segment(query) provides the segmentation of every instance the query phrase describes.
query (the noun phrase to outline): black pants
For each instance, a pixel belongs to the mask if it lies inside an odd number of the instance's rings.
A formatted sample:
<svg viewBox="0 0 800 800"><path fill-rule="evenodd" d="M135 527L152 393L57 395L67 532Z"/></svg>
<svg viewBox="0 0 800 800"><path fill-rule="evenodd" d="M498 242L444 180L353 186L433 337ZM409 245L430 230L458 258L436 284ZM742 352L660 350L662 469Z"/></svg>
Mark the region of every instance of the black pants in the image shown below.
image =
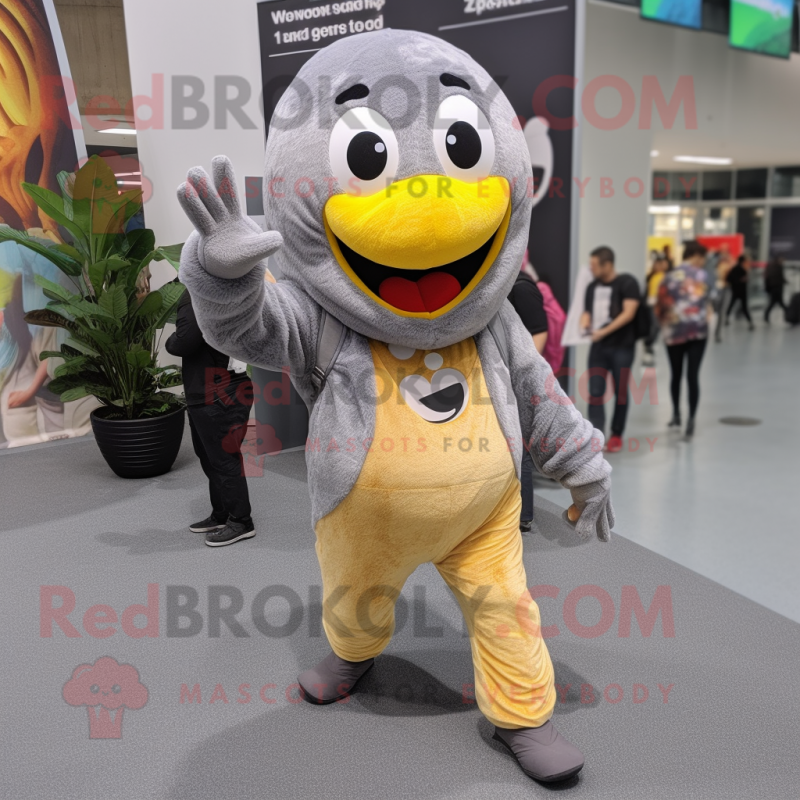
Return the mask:
<svg viewBox="0 0 800 800"><path fill-rule="evenodd" d="M601 342L592 344L589 355L588 366L590 371L589 384L590 401L589 402L588 417L593 426L605 433L605 410L602 398L605 394L609 377L613 378L613 384L615 388L615 408L611 425L611 435L622 436L625 426L629 401L629 393L628 389L635 348L631 346L627 347L619 347L612 344Z"/></svg>
<svg viewBox="0 0 800 800"><path fill-rule="evenodd" d="M746 291L744 292L733 292L726 316L726 321L730 319L731 314L735 304L738 300L741 305L741 310L748 322L752 325L752 320L749 312L748 303L748 299Z"/></svg>
<svg viewBox="0 0 800 800"><path fill-rule="evenodd" d="M526 447L523 451L521 467L521 495L522 505L520 518L522 522L532 521L534 513L534 491L533 478L535 467L530 451Z"/></svg>
<svg viewBox="0 0 800 800"><path fill-rule="evenodd" d="M649 306L648 308L650 320L650 331L644 342L644 347L647 353L653 353L653 346L657 339L660 331L660 326L653 306Z"/></svg>
<svg viewBox="0 0 800 800"><path fill-rule="evenodd" d="M706 339L696 339L684 343L667 346L671 370L671 393L674 415L680 417L680 394L683 371L684 359L687 363L687 377L689 397L689 417L694 418L698 406L700 393L699 386L699 372L706 345Z"/></svg>
<svg viewBox="0 0 800 800"><path fill-rule="evenodd" d="M250 522L251 510L248 488L240 448L245 435L251 406L234 400L227 406L219 399L209 404L188 406L190 426L194 450L209 481L209 490L213 517L220 522L226 522L229 516L238 521Z"/></svg>
<svg viewBox="0 0 800 800"><path fill-rule="evenodd" d="M722 289L718 289L718 295L714 303L714 309L716 316L715 337L716 341L721 341L721 332L723 324L723 319L725 315L725 308L726 302L730 294L730 290L728 286L724 286Z"/></svg>
<svg viewBox="0 0 800 800"><path fill-rule="evenodd" d="M785 315L787 308L783 300L783 286L779 289L772 290L769 292L770 300L766 309L764 318L766 322L769 322L770 315L773 308L778 305L782 308Z"/></svg>

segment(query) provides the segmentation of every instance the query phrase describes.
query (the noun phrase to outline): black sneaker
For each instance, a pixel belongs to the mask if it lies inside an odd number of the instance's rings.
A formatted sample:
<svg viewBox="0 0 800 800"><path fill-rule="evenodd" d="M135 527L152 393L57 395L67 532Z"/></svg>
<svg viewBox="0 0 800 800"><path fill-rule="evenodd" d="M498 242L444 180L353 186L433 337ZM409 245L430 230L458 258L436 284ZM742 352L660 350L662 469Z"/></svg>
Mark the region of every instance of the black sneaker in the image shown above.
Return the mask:
<svg viewBox="0 0 800 800"><path fill-rule="evenodd" d="M205 541L206 545L213 547L229 545L242 540L254 537L256 534L252 520L245 522L238 522L231 517L221 531L207 533Z"/></svg>
<svg viewBox="0 0 800 800"><path fill-rule="evenodd" d="M527 533L531 532L532 526L532 520L520 520L520 533Z"/></svg>
<svg viewBox="0 0 800 800"><path fill-rule="evenodd" d="M190 531L197 533L205 533L214 532L222 529L226 526L226 521L218 521L213 515L201 521L194 523L189 526Z"/></svg>

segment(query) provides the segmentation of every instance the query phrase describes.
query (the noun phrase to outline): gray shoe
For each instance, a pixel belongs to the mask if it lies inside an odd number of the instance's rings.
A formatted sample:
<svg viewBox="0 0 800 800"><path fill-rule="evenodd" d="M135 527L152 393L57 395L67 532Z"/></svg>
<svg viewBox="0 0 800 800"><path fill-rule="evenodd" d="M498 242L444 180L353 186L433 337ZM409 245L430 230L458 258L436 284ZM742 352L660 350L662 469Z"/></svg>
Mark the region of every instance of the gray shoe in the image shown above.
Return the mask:
<svg viewBox="0 0 800 800"><path fill-rule="evenodd" d="M205 544L211 547L217 547L226 546L245 539L253 538L256 534L252 518L245 522L240 522L235 520L231 517L222 529L207 533L205 539Z"/></svg>
<svg viewBox="0 0 800 800"><path fill-rule="evenodd" d="M581 752L557 732L551 721L537 728L505 729L497 727L493 738L505 746L515 757L522 770L530 777L541 782L553 782L565 780L577 774L585 764Z"/></svg>
<svg viewBox="0 0 800 800"><path fill-rule="evenodd" d="M315 667L304 672L297 677L303 699L312 704L321 705L328 704L344 698L352 694L358 681L374 665L374 658L359 662L350 662L338 657L335 653L331 652L322 662Z"/></svg>

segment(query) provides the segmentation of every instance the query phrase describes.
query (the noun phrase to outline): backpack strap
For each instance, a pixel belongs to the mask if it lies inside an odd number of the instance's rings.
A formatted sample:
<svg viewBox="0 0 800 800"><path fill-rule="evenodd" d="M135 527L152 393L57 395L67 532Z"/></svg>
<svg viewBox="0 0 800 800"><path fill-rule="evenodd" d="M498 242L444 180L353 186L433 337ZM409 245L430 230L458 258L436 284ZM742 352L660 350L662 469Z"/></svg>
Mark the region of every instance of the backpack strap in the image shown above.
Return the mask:
<svg viewBox="0 0 800 800"><path fill-rule="evenodd" d="M500 313L498 311L490 321L487 327L494 340L503 361L507 368L509 365L509 359L507 337L505 326Z"/></svg>
<svg viewBox="0 0 800 800"><path fill-rule="evenodd" d="M329 374L337 359L343 345L347 330L346 326L326 311L323 312L317 343L316 362L310 377L315 390L315 399L321 394ZM505 366L509 364L507 337L505 326L499 311L490 321L487 327L495 342Z"/></svg>
<svg viewBox="0 0 800 800"><path fill-rule="evenodd" d="M315 390L315 399L321 394L329 374L339 355L348 329L337 319L324 310L317 340L315 365L310 377Z"/></svg>

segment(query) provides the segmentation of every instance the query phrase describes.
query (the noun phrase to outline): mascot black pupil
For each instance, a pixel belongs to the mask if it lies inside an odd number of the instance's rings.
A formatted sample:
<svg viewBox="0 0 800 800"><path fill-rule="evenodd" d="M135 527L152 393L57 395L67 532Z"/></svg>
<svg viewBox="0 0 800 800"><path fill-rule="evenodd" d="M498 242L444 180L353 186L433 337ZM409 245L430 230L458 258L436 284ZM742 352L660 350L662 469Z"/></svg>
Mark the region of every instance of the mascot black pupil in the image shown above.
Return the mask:
<svg viewBox="0 0 800 800"><path fill-rule="evenodd" d="M446 146L449 157L459 169L471 169L479 161L482 151L480 136L473 126L466 122L460 121L453 124L448 130L446 138Z"/></svg>
<svg viewBox="0 0 800 800"><path fill-rule="evenodd" d="M349 145L347 155L348 165L353 174L358 178L365 181L372 180L380 176L387 164L387 149L385 143L376 133L366 131L358 134L352 139Z"/></svg>

